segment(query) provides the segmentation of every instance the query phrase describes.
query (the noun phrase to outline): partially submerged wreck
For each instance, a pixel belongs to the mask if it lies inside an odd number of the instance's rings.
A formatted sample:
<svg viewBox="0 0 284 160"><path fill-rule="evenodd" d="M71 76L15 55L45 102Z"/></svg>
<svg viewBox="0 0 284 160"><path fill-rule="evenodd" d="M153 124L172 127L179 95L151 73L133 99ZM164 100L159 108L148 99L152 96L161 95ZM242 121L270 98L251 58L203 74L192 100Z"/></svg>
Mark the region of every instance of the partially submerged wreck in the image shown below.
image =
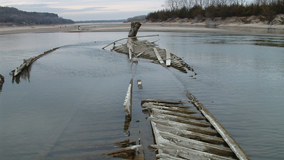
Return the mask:
<svg viewBox="0 0 284 160"><path fill-rule="evenodd" d="M46 55L60 48L58 47L56 48L54 48L43 53L37 56L29 58L30 59L24 59L22 64L14 70L12 70L10 74L14 77L18 76L19 75L20 75L23 70L28 68L30 66L37 60L45 55Z"/></svg>
<svg viewBox="0 0 284 160"><path fill-rule="evenodd" d="M148 120L149 120L151 124L155 142L151 147L157 150L156 159L174 159L178 160L183 159L206 160L237 159L246 160L250 159L246 154L220 123L216 119L194 95L192 95L185 87L184 92L188 98L187 102L191 105L185 105L180 101L170 101L147 99L142 101L141 106L147 109L149 114ZM146 40L141 41L137 39L136 34L133 34L133 30L137 31L141 25L139 25L132 23L129 37L118 40L118 41L127 39L127 43L118 46L114 46L116 41L103 48L103 49L113 44L113 46L111 50L128 55L129 59L132 63L138 63L138 58L150 59L155 63L159 64L165 67L165 68L172 67L184 73L189 71L194 72L194 70L185 62L179 57L173 54L168 50L159 48L154 42L150 42ZM132 84L128 88L125 101L123 105L125 110L126 116L131 117L132 112L126 109L127 104L132 104L131 99L129 94L132 94L132 89L128 89L133 86L133 83L129 83ZM139 78L137 82L139 89L142 89L142 82ZM112 156L112 152L106 155ZM117 151L121 154L122 151ZM130 159L128 158L122 157L121 158Z"/></svg>

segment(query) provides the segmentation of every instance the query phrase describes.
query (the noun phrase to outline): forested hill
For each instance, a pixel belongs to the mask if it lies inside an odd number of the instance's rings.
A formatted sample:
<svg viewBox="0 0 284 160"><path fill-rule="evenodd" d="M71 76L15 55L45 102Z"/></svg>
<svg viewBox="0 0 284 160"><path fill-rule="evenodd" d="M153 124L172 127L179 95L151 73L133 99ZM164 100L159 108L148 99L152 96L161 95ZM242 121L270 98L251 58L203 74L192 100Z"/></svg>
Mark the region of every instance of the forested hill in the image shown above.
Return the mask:
<svg viewBox="0 0 284 160"><path fill-rule="evenodd" d="M0 23L4 23L22 25L41 24L67 24L74 23L74 21L67 19L65 19L57 16L59 15L52 13L31 12L22 11L12 7L1 7L0 5Z"/></svg>

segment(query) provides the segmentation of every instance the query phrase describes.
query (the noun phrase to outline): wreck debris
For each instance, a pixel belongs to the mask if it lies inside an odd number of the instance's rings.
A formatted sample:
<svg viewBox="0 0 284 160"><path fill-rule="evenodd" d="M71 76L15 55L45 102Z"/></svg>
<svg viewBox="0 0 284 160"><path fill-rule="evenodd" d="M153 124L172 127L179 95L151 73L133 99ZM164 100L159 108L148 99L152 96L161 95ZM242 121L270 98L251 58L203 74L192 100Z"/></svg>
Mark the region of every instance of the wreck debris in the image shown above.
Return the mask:
<svg viewBox="0 0 284 160"><path fill-rule="evenodd" d="M127 147L123 149L116 151L108 153L104 153L103 155L105 155L113 157L121 158L126 159L138 160L142 160L146 159L144 157L144 151L142 145L135 145L133 146Z"/></svg>
<svg viewBox="0 0 284 160"><path fill-rule="evenodd" d="M142 81L140 80L141 79L137 80L138 87L139 89L143 89Z"/></svg>
<svg viewBox="0 0 284 160"><path fill-rule="evenodd" d="M161 65L164 65L164 62L161 57L159 53L155 47L153 49L156 56L158 60Z"/></svg>
<svg viewBox="0 0 284 160"><path fill-rule="evenodd" d="M0 93L2 90L3 84L5 81L4 76L0 74Z"/></svg>
<svg viewBox="0 0 284 160"><path fill-rule="evenodd" d="M115 42L121 41L127 39L128 39L128 37L126 38L122 38L111 43L102 48L103 49L104 49L111 45L117 43ZM158 34L156 35L150 35L142 36L130 37L133 38L142 38L147 37L160 36Z"/></svg>
<svg viewBox="0 0 284 160"><path fill-rule="evenodd" d="M155 138L156 144L151 146L158 150L157 158L184 159L238 159L247 160L249 158L223 127L221 125L216 119L212 119L209 111L192 95L188 91L188 96L190 97L192 104L199 110L192 110L191 107L185 107L181 104L174 104L176 106L170 106L174 103L170 102L157 100L144 100L141 102L141 106L148 109L149 113L148 121L150 120ZM193 115L198 113L201 115Z"/></svg>
<svg viewBox="0 0 284 160"><path fill-rule="evenodd" d="M116 142L115 141L114 146L123 147L129 147L131 145L136 145L136 144L135 140L134 142L130 142L130 139L127 139L122 141Z"/></svg>
<svg viewBox="0 0 284 160"><path fill-rule="evenodd" d="M130 142L130 139L128 139L114 143L114 146L119 147L125 148L117 151L115 151L108 153L103 153L103 155L107 155L108 156L120 158L127 159L140 160L144 160L144 150L142 145L136 145L136 142ZM140 137L138 141L140 142Z"/></svg>
<svg viewBox="0 0 284 160"><path fill-rule="evenodd" d="M141 23L139 22L131 22L131 28L129 32L128 37L135 37L136 36L141 25Z"/></svg>
<svg viewBox="0 0 284 160"><path fill-rule="evenodd" d="M221 136L226 142L228 146L229 146L239 159L249 159L248 157L242 149L230 135L225 129L211 113L205 108L203 104L199 102L199 100L188 91L187 92L186 96L190 99L192 104L200 111L218 132Z"/></svg>
<svg viewBox="0 0 284 160"><path fill-rule="evenodd" d="M133 80L132 78L129 84L125 99L123 105L126 116L127 118L128 116L131 120L132 114L132 94L133 84Z"/></svg>
<svg viewBox="0 0 284 160"><path fill-rule="evenodd" d="M169 50L167 48L166 50L166 66L168 66L168 68L171 64L171 55Z"/></svg>
<svg viewBox="0 0 284 160"><path fill-rule="evenodd" d="M32 65L33 61L34 62L43 56L56 50L60 48L58 47L56 48L54 48L43 53L39 55L28 59L24 59L22 64L18 67L16 67L16 69L12 71L11 72L11 73L14 77L18 75L26 68Z"/></svg>
<svg viewBox="0 0 284 160"><path fill-rule="evenodd" d="M187 73L187 71L192 71L193 73L193 69L185 62L179 57L173 54L168 51L168 53L167 52L165 49L161 49L154 43L152 43L146 40L141 40L143 41L137 40L133 40L133 49L132 56L141 58L148 59L156 61L158 59L153 48L157 48L156 49L160 56L161 57L160 62L164 64L162 65L165 66L164 61L165 60L167 61L168 59L168 64L170 61L170 65L167 66L172 67L184 73ZM114 49L114 51L119 52L117 53L129 54L129 50L126 43L118 46L117 45ZM167 54L168 54L168 58L167 59Z"/></svg>
<svg viewBox="0 0 284 160"><path fill-rule="evenodd" d="M4 77L1 73L0 75L0 84L3 84L5 81Z"/></svg>

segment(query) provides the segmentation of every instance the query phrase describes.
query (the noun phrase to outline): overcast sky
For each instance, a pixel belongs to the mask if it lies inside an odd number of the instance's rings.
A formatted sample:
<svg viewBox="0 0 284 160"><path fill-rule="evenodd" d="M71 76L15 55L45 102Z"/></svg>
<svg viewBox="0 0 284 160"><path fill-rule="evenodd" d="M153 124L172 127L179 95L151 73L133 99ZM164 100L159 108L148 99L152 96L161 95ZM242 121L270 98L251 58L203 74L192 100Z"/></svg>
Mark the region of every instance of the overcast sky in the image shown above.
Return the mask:
<svg viewBox="0 0 284 160"><path fill-rule="evenodd" d="M18 8L18 9L31 12L49 12L58 14L61 17L74 20L106 20L125 19L136 16L141 15L145 15L150 12L159 10L163 9L162 5L164 4L165 0L0 0L0 6L5 6Z"/></svg>

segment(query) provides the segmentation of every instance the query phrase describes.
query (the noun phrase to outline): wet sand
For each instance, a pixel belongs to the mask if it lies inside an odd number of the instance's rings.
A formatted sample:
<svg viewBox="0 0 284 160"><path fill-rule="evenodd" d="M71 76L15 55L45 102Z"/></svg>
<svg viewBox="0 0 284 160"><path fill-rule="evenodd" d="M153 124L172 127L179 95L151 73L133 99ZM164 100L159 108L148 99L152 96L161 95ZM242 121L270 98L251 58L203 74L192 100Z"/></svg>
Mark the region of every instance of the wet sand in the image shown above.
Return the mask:
<svg viewBox="0 0 284 160"><path fill-rule="evenodd" d="M205 23L193 23L195 24L187 23L143 23L139 31L140 32L214 32L221 33L219 32L238 34L236 33L247 34L277 34L284 35L284 25L271 25L273 26L262 24L230 24L220 25L216 28L207 28ZM4 27L0 27L0 35L6 34L23 33L39 33L62 32L128 32L130 27L129 23L91 23L89 24L79 24L57 25L44 25L24 26Z"/></svg>

